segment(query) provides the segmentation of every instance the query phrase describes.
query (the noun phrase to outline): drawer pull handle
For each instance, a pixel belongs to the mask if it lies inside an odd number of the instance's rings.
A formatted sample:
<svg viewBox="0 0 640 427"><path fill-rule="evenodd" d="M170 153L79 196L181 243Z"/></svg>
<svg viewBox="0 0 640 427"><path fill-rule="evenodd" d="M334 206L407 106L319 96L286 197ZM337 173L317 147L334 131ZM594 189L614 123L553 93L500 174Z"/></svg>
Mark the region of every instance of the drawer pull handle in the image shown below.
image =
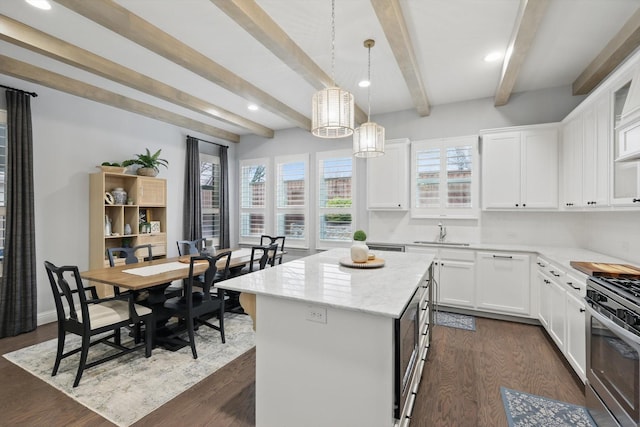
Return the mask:
<svg viewBox="0 0 640 427"><path fill-rule="evenodd" d="M514 258L512 256L500 255L493 255L493 258L506 259L510 259Z"/></svg>
<svg viewBox="0 0 640 427"><path fill-rule="evenodd" d="M575 290L579 290L582 288L574 286L572 282L565 282Z"/></svg>

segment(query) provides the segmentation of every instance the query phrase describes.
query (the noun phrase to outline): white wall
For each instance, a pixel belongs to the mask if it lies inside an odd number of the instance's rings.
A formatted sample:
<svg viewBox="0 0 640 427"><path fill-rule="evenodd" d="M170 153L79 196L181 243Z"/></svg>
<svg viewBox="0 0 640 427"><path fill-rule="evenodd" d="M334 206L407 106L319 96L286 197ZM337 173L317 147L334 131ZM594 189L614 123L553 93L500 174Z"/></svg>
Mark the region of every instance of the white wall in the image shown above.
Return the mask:
<svg viewBox="0 0 640 427"><path fill-rule="evenodd" d="M0 84L36 92L39 96L31 99L34 153L35 218L39 324L55 320L55 310L50 288L43 264L46 259L58 265L64 264L77 265L81 271L89 268L89 174L100 171L95 167L104 161L121 161L143 152L147 147L151 150L162 149L162 157L169 161L169 169L161 168L159 177L167 179L168 204L167 213L167 230L168 254L177 256L175 241L182 238L182 212L186 134L210 141L214 138L168 124L34 84L0 75ZM235 177L235 146L229 149L230 176ZM6 101L3 95L0 101L0 108L6 109ZM235 213L230 216L235 227Z"/></svg>

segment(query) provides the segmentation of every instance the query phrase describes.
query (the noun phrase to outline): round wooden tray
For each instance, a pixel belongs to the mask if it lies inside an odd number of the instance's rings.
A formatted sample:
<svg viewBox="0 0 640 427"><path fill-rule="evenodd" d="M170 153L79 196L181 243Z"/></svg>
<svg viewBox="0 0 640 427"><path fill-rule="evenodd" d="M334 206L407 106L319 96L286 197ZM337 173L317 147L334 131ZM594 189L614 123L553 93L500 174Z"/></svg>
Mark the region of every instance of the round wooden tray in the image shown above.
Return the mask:
<svg viewBox="0 0 640 427"><path fill-rule="evenodd" d="M352 261L350 257L344 257L339 260L340 265L347 267L356 268L379 268L385 266L385 260L381 258L376 258L367 261L363 263L357 263Z"/></svg>

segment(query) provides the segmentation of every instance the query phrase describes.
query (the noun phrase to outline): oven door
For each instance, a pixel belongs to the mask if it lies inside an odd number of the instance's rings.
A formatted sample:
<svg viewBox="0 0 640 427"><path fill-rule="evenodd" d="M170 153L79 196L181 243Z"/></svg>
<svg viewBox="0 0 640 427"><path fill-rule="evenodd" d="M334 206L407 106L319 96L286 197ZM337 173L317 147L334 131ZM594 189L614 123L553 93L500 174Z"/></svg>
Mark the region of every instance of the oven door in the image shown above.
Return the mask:
<svg viewBox="0 0 640 427"><path fill-rule="evenodd" d="M621 426L640 427L640 412L639 408L640 390L640 338L618 325L612 320L600 313L587 303L587 380L604 404Z"/></svg>

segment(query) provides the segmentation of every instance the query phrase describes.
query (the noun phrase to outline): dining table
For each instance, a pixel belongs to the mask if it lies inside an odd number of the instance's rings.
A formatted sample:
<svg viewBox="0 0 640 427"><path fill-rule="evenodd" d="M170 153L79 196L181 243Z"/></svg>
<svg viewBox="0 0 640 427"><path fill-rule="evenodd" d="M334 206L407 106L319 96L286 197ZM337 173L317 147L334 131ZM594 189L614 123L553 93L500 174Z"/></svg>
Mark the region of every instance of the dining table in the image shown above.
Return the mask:
<svg viewBox="0 0 640 427"><path fill-rule="evenodd" d="M199 254L176 257L161 258L130 264L118 264L113 267L98 268L80 272L81 278L91 281L110 285L119 290L123 289L133 292L138 302L148 306L153 310L155 320L154 341L154 346L160 345L170 350L176 350L184 346L184 343L173 340L167 341L163 339L163 335L169 335L166 324L169 319L165 314L163 309L166 298L165 290L173 281L185 279L189 277L190 258ZM236 248L234 249L222 249L216 250L216 254L231 251L230 269L239 269L251 261L251 248ZM196 263L194 265L194 275L204 274L208 267L207 263ZM225 259L218 261L217 268L224 268ZM144 294L144 301L139 300Z"/></svg>

